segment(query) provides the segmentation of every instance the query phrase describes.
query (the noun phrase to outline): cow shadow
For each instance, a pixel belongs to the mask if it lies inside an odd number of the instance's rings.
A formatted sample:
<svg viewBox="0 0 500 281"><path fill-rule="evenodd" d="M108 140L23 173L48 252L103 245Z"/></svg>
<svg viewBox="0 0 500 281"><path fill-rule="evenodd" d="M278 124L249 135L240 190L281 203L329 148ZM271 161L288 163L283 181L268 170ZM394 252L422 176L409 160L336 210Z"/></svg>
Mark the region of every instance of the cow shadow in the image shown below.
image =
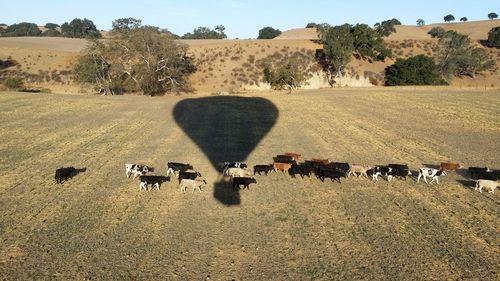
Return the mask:
<svg viewBox="0 0 500 281"><path fill-rule="evenodd" d="M456 180L461 186L467 189L471 189L475 188L476 184L477 183L473 180L466 180L458 179L460 180Z"/></svg>
<svg viewBox="0 0 500 281"><path fill-rule="evenodd" d="M267 135L276 122L279 115L277 107L267 99L256 97L221 96L185 99L177 103L173 110L173 116L175 121L208 158L215 170L221 174L223 170L222 162L243 162L259 143L263 137ZM232 191L231 184L225 178L214 183L214 197L223 204L228 206L241 204L239 190Z"/></svg>

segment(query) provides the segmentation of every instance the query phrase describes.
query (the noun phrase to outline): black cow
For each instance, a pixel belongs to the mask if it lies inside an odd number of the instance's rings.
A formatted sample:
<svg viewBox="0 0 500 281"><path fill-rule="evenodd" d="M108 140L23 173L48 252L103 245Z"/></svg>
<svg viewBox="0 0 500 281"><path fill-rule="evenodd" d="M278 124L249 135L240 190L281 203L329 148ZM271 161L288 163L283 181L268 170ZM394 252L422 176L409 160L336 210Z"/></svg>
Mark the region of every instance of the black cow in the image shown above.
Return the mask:
<svg viewBox="0 0 500 281"><path fill-rule="evenodd" d="M348 173L350 169L350 165L348 163L338 162L332 162L325 165L328 167L330 167L342 172L347 173Z"/></svg>
<svg viewBox="0 0 500 281"><path fill-rule="evenodd" d="M493 170L489 171L485 171L478 173L478 174L477 178L480 179L491 180L495 181L500 180L500 170Z"/></svg>
<svg viewBox="0 0 500 281"><path fill-rule="evenodd" d="M231 168L247 168L247 164L242 162L224 162L224 169Z"/></svg>
<svg viewBox="0 0 500 281"><path fill-rule="evenodd" d="M299 174L302 177L300 178L304 178L304 176L306 176L310 177L310 174L314 172L316 170L314 167L307 165L300 165L292 164L291 168L288 171L288 172L291 176L295 178L295 175Z"/></svg>
<svg viewBox="0 0 500 281"><path fill-rule="evenodd" d="M55 174L55 179L56 183L60 184L64 181L66 181L73 177L77 173L77 169L71 166L72 167L68 167L56 169Z"/></svg>
<svg viewBox="0 0 500 281"><path fill-rule="evenodd" d="M261 172L264 172L267 177L268 173L274 171L274 169L273 165L255 165L253 168L254 176L257 172L257 174L261 175Z"/></svg>
<svg viewBox="0 0 500 281"><path fill-rule="evenodd" d="M406 182L406 177L412 175L412 174L407 164L389 164L388 167L392 170L388 172L388 181L391 181L392 177L399 177L400 179L404 179Z"/></svg>
<svg viewBox="0 0 500 281"><path fill-rule="evenodd" d="M328 169L324 167L323 167L319 170L318 175L319 178L323 183L325 178L330 178L332 182L335 180L337 180L340 184L341 182L341 178L344 177L344 178L347 176L346 173L333 168Z"/></svg>
<svg viewBox="0 0 500 281"><path fill-rule="evenodd" d="M183 172L189 170L193 170L193 166L190 164L181 163L173 162L168 162L167 167L167 177L169 174L173 174L176 175L175 172L180 173L178 172Z"/></svg>
<svg viewBox="0 0 500 281"><path fill-rule="evenodd" d="M275 157L273 157L274 162L277 163L297 164L298 163L294 160L293 156L285 155L278 155Z"/></svg>
<svg viewBox="0 0 500 281"><path fill-rule="evenodd" d="M252 183L257 183L255 179L256 178L242 177L234 177L232 181L232 186L233 190L235 190L237 186L239 190L240 189L240 185L243 185L243 188L245 188L249 189L249 185Z"/></svg>
<svg viewBox="0 0 500 281"><path fill-rule="evenodd" d="M490 169L487 167L481 168L483 167L469 167L467 173L468 176L469 174L471 178L477 177L477 178L482 174L488 172L490 172Z"/></svg>
<svg viewBox="0 0 500 281"><path fill-rule="evenodd" d="M147 190L148 190L148 185L151 185L151 189L155 187L159 190L160 189L160 185L164 182L170 181L170 177L166 176L161 176L145 175L141 175L143 176L139 176L139 180L140 184L139 183L140 192L142 189Z"/></svg>
<svg viewBox="0 0 500 281"><path fill-rule="evenodd" d="M189 179L193 180L199 177L202 177L201 173L197 172L184 171L180 171L178 177L179 183L180 183L182 179ZM207 181L203 180L205 184L207 183L205 182Z"/></svg>

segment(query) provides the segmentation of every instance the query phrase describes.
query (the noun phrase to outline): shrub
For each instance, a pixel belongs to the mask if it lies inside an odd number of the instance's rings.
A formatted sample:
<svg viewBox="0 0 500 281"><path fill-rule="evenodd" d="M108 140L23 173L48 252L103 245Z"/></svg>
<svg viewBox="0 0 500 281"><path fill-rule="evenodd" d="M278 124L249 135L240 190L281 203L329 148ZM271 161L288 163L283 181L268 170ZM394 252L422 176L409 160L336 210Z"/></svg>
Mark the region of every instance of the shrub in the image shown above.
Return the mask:
<svg viewBox="0 0 500 281"><path fill-rule="evenodd" d="M83 20L75 17L70 23L66 22L61 26L61 30L62 36L66 37L75 38L89 38L87 39L101 38L101 35L92 21L85 18Z"/></svg>
<svg viewBox="0 0 500 281"><path fill-rule="evenodd" d="M282 33L279 29L275 29L271 27L265 27L259 30L259 35L257 39L272 39L278 36Z"/></svg>
<svg viewBox="0 0 500 281"><path fill-rule="evenodd" d="M1 30L0 35L0 36L5 37L12 37L33 36L38 36L42 33L41 32L37 25L34 23L21 22L23 23L14 24L9 26L4 30Z"/></svg>
<svg viewBox="0 0 500 281"><path fill-rule="evenodd" d="M427 33L433 38L440 38L447 32L441 27L434 27Z"/></svg>
<svg viewBox="0 0 500 281"><path fill-rule="evenodd" d="M289 59L282 62L278 64L278 66L274 67L270 64L267 64L264 68L264 80L271 85L272 88L279 90L288 89L290 92L295 89L299 88L304 80L304 77L299 68L299 64L294 60Z"/></svg>
<svg viewBox="0 0 500 281"><path fill-rule="evenodd" d="M9 77L3 81L3 85L8 88L14 90L20 89L24 87L24 82L22 78L16 77Z"/></svg>
<svg viewBox="0 0 500 281"><path fill-rule="evenodd" d="M438 67L431 58L424 55L419 55L405 59L397 59L395 63L385 69L386 83L387 86L405 85L446 85L447 83L441 78Z"/></svg>
<svg viewBox="0 0 500 281"><path fill-rule="evenodd" d="M59 37L61 36L61 32L57 31L59 30L53 29L46 29L48 30L44 31L41 35L45 37Z"/></svg>
<svg viewBox="0 0 500 281"><path fill-rule="evenodd" d="M493 28L489 31L488 36L486 43L487 46L492 47L500 48L500 26Z"/></svg>

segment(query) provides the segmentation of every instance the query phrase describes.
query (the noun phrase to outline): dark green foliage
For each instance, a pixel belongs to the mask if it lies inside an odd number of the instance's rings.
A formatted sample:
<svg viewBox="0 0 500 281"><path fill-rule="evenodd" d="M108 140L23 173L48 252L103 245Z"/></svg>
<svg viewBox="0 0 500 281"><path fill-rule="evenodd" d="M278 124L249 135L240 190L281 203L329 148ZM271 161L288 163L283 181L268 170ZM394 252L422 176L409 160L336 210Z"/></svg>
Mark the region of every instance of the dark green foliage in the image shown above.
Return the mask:
<svg viewBox="0 0 500 281"><path fill-rule="evenodd" d="M486 43L487 46L492 47L500 48L500 26L493 28L489 31L488 36Z"/></svg>
<svg viewBox="0 0 500 281"><path fill-rule="evenodd" d="M398 20L394 18L389 20L383 21L380 23L376 23L375 25L375 29L378 34L380 34L380 36L385 37L389 36L392 33L396 32L395 26L397 25L401 25L401 22Z"/></svg>
<svg viewBox="0 0 500 281"><path fill-rule="evenodd" d="M163 34L165 34L174 39L178 39L182 38L178 35L173 33L166 28L162 28L161 30L160 28L160 32Z"/></svg>
<svg viewBox="0 0 500 281"><path fill-rule="evenodd" d="M55 29L60 27L60 25L53 23L46 23L44 27L48 29Z"/></svg>
<svg viewBox="0 0 500 281"><path fill-rule="evenodd" d="M142 20L130 17L128 18L123 18L117 19L112 22L112 31L117 32L126 31L140 27L141 25Z"/></svg>
<svg viewBox="0 0 500 281"><path fill-rule="evenodd" d="M434 27L427 33L433 38L442 38L443 36L446 32L442 27Z"/></svg>
<svg viewBox="0 0 500 281"><path fill-rule="evenodd" d="M318 27L318 24L313 22L309 23L308 23L305 28L314 28Z"/></svg>
<svg viewBox="0 0 500 281"><path fill-rule="evenodd" d="M498 14L497 14L493 12L488 14L488 18L492 20L498 18Z"/></svg>
<svg viewBox="0 0 500 281"><path fill-rule="evenodd" d="M351 30L351 25L345 23L344 25L331 27L327 25L318 28L320 40L323 46L323 54L318 58L321 64L328 74L330 86L331 85L335 84L335 78L339 77L340 79L345 73L345 69L348 63L350 62L352 54L354 50L354 39Z"/></svg>
<svg viewBox="0 0 500 281"><path fill-rule="evenodd" d="M63 34L57 30L55 29L48 29L42 33L41 36L48 37L59 37Z"/></svg>
<svg viewBox="0 0 500 281"><path fill-rule="evenodd" d="M460 20L460 21L465 22L469 21L468 20L468 18L466 17L462 17Z"/></svg>
<svg viewBox="0 0 500 281"><path fill-rule="evenodd" d="M101 38L101 35L92 21L87 19L83 19L75 18L69 23L65 22L61 27L61 32L63 37L78 38L86 38L88 39Z"/></svg>
<svg viewBox="0 0 500 281"><path fill-rule="evenodd" d="M225 27L222 25L218 25L213 30L207 27L199 27L195 29L194 29L193 33L187 33L180 38L184 39L224 39L228 37L225 33Z"/></svg>
<svg viewBox="0 0 500 281"><path fill-rule="evenodd" d="M0 28L0 36L5 37L12 37L33 36L40 36L41 32L37 25L34 23L21 22L23 23L14 24L7 27L6 29L2 30Z"/></svg>
<svg viewBox="0 0 500 281"><path fill-rule="evenodd" d="M443 18L445 22L450 22L455 20L455 17L452 15L450 14L448 15Z"/></svg>
<svg viewBox="0 0 500 281"><path fill-rule="evenodd" d="M257 39L272 39L278 36L282 33L279 29L275 29L271 27L265 27L259 30L259 35Z"/></svg>
<svg viewBox="0 0 500 281"><path fill-rule="evenodd" d="M6 78L3 82L3 85L8 88L11 89L15 90L20 89L24 87L24 82L22 78L14 77L8 77L10 78Z"/></svg>
<svg viewBox="0 0 500 281"><path fill-rule="evenodd" d="M271 85L272 89L282 90L286 89L290 91L294 90L300 87L304 79L304 77L299 69L299 65L296 60L288 59L278 64L276 67L275 67L268 63L264 68L264 80Z"/></svg>
<svg viewBox="0 0 500 281"><path fill-rule="evenodd" d="M386 48L383 40L380 33L374 30L365 24L357 24L351 28L351 33L354 40L353 43L354 49L361 57L366 58L371 58L377 60L383 61L387 57L392 56L392 52Z"/></svg>
<svg viewBox="0 0 500 281"><path fill-rule="evenodd" d="M422 19L418 19L417 21L417 25L420 26L425 26L425 21Z"/></svg>
<svg viewBox="0 0 500 281"><path fill-rule="evenodd" d="M441 78L438 67L431 58L424 55L419 55L405 59L397 59L395 63L385 69L386 83L387 86L407 85L446 85L447 83Z"/></svg>

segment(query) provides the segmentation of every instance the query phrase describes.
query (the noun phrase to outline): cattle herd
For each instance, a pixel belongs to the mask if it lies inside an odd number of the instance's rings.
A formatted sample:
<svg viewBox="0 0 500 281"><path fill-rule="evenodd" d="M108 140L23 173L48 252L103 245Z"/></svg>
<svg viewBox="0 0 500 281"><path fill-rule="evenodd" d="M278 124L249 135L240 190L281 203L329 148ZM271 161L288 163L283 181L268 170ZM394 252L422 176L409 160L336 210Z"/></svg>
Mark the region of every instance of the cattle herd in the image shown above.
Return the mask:
<svg viewBox="0 0 500 281"><path fill-rule="evenodd" d="M245 163L237 162L224 162L222 176L230 178L233 190L238 189L242 186L248 189L251 184L257 182L253 176L280 172L288 174L293 178L315 177L323 182L327 179L341 183L343 178L347 178L351 176L371 178L372 181L378 181L378 177L384 177L389 182L395 178L403 180L413 175L407 164L394 164L371 166L338 162L332 162L327 159L313 159L300 162L301 155L296 153L285 153L273 157L273 164L255 165L252 170ZM148 174L155 171L151 166L136 164L125 164L125 173L128 179L132 176L139 179L139 190L150 190L155 188L159 190L162 183L171 181L172 177L176 177L181 191L185 193L188 188L193 191L197 190L201 191L203 186L208 183L200 172L194 170L193 166L189 164L173 162L168 162L166 176ZM475 189L482 193L483 189L492 193L500 184L500 170L491 170L487 167L468 167L466 175L476 181ZM422 178L426 184L439 183L439 178L463 167L457 163L441 162L438 168L423 167L418 169L416 177L418 183ZM57 169L55 175L56 183L60 183L70 178L76 169L72 167ZM429 183L426 178L432 179Z"/></svg>

